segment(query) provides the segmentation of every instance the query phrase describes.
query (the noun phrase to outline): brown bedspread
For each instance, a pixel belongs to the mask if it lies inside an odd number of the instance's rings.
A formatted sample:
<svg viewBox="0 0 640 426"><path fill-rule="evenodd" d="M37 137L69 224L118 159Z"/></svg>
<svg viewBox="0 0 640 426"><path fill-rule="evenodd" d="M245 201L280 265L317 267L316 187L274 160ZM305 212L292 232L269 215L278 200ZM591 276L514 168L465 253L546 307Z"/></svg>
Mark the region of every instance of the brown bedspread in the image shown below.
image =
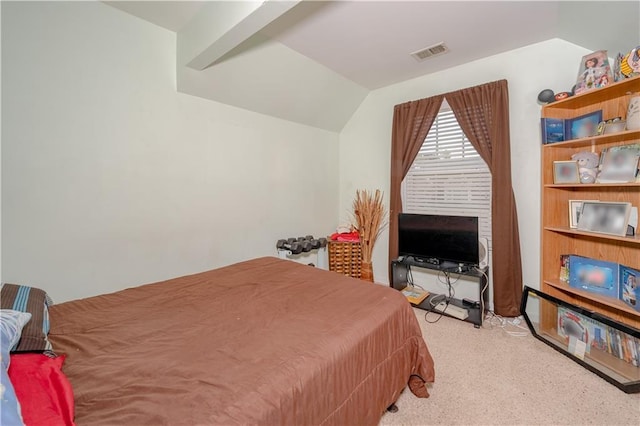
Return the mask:
<svg viewBox="0 0 640 426"><path fill-rule="evenodd" d="M67 354L64 370L74 386L77 425L109 425L318 424L376 424L387 406L394 402L408 382L415 395L428 397L423 381L432 382L434 377L433 363L411 307L400 293L392 289L276 258L260 258L207 272L52 306L50 338L56 351Z"/></svg>

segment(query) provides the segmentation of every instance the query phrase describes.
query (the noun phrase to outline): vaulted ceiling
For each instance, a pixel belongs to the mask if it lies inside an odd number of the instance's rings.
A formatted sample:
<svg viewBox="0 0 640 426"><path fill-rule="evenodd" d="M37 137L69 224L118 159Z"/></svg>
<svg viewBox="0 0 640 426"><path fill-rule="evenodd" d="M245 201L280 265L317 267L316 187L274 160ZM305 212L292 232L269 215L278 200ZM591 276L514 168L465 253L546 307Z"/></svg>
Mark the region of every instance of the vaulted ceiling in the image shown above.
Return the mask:
<svg viewBox="0 0 640 426"><path fill-rule="evenodd" d="M629 50L640 42L640 2L633 1L352 1L224 1L197 2L189 1L123 1L105 2L112 6L175 32L177 36L177 90L194 95L297 122L339 132L370 90L452 67L478 59L557 37L591 50L607 49L610 56ZM410 53L444 42L449 51L418 62Z"/></svg>

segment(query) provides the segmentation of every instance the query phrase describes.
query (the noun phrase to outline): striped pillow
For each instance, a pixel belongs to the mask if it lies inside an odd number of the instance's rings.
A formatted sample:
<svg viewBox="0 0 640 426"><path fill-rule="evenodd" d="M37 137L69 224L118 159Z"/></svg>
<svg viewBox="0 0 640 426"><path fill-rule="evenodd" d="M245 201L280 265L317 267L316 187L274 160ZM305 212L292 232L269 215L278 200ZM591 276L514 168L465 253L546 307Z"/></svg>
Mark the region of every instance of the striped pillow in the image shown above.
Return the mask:
<svg viewBox="0 0 640 426"><path fill-rule="evenodd" d="M52 347L47 337L49 330L49 323L48 306L52 304L51 300L45 291L33 287L11 284L3 284L0 293L0 309L10 309L31 314L31 320L24 326L20 340L11 350L13 352L52 352Z"/></svg>

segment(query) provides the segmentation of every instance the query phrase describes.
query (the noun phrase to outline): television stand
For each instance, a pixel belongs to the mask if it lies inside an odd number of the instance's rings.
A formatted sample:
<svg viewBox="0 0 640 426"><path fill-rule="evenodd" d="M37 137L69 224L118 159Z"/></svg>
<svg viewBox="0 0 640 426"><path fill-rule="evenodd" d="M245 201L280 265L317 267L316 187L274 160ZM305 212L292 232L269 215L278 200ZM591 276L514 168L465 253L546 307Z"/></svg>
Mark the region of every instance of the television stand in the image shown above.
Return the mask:
<svg viewBox="0 0 640 426"><path fill-rule="evenodd" d="M426 264L435 265L440 265L441 261L437 258L430 257L428 258L421 258L417 257L413 258L407 258L407 261L411 261L415 262L416 265Z"/></svg>
<svg viewBox="0 0 640 426"><path fill-rule="evenodd" d="M392 281L390 285L393 288L400 291L408 285L408 272L412 266L437 271L460 275L477 279L478 283L478 301L473 301L451 298L449 304L468 310L468 317L463 320L474 324L475 328L481 328L484 317L483 305L485 311L487 308L487 291L483 291L487 284L488 268L481 270L470 267L461 267L457 264L450 262L443 262L436 264L408 258L400 260L395 260L391 262L392 274ZM424 310L439 312L432 307L431 301L435 298L441 298L442 294L437 294L432 293L418 305L411 305ZM444 315L447 315L446 310Z"/></svg>

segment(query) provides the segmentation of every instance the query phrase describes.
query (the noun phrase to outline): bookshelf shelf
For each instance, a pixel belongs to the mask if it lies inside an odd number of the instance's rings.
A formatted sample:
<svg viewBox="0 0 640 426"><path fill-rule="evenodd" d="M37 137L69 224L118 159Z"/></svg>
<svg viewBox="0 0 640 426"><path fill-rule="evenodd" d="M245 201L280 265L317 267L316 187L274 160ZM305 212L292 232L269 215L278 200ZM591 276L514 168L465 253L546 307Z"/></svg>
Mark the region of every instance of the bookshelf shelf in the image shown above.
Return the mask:
<svg viewBox="0 0 640 426"><path fill-rule="evenodd" d="M573 116L578 116L582 114L573 114L574 111L590 106L608 102L640 91L640 76L626 79L602 88L584 92L578 95L554 102L545 106L546 111L559 110L566 110Z"/></svg>
<svg viewBox="0 0 640 426"><path fill-rule="evenodd" d="M632 236L634 237L621 236L599 233L584 231L572 228L565 227L549 226L545 226L544 230L555 232L563 234L570 234L572 235L590 237L605 240L617 241L622 242L629 244L635 244L640 245L640 235Z"/></svg>
<svg viewBox="0 0 640 426"><path fill-rule="evenodd" d="M552 145L557 148L582 148L595 147L606 144L610 142L627 141L632 141L640 139L640 130L629 130L621 132L576 139L560 142L551 143L546 145Z"/></svg>
<svg viewBox="0 0 640 426"><path fill-rule="evenodd" d="M640 381L640 369L637 368L602 350L592 348L589 354L585 354L586 361L592 364L596 363L604 370L604 366L608 367L607 370L607 374L619 376L622 380L626 379L635 382ZM547 332L541 334L553 344L559 347L565 347L567 342L555 332Z"/></svg>
<svg viewBox="0 0 640 426"><path fill-rule="evenodd" d="M628 183L604 183L582 184L545 184L544 186L545 188L566 189L576 190L585 189L612 188L640 188L640 182L632 182Z"/></svg>
<svg viewBox="0 0 640 426"><path fill-rule="evenodd" d="M571 287L565 282L553 279L554 280L545 280L544 283L549 286L551 286L562 291L609 307L625 312L640 320L640 313L634 310L619 299L604 296L596 295L590 292Z"/></svg>

